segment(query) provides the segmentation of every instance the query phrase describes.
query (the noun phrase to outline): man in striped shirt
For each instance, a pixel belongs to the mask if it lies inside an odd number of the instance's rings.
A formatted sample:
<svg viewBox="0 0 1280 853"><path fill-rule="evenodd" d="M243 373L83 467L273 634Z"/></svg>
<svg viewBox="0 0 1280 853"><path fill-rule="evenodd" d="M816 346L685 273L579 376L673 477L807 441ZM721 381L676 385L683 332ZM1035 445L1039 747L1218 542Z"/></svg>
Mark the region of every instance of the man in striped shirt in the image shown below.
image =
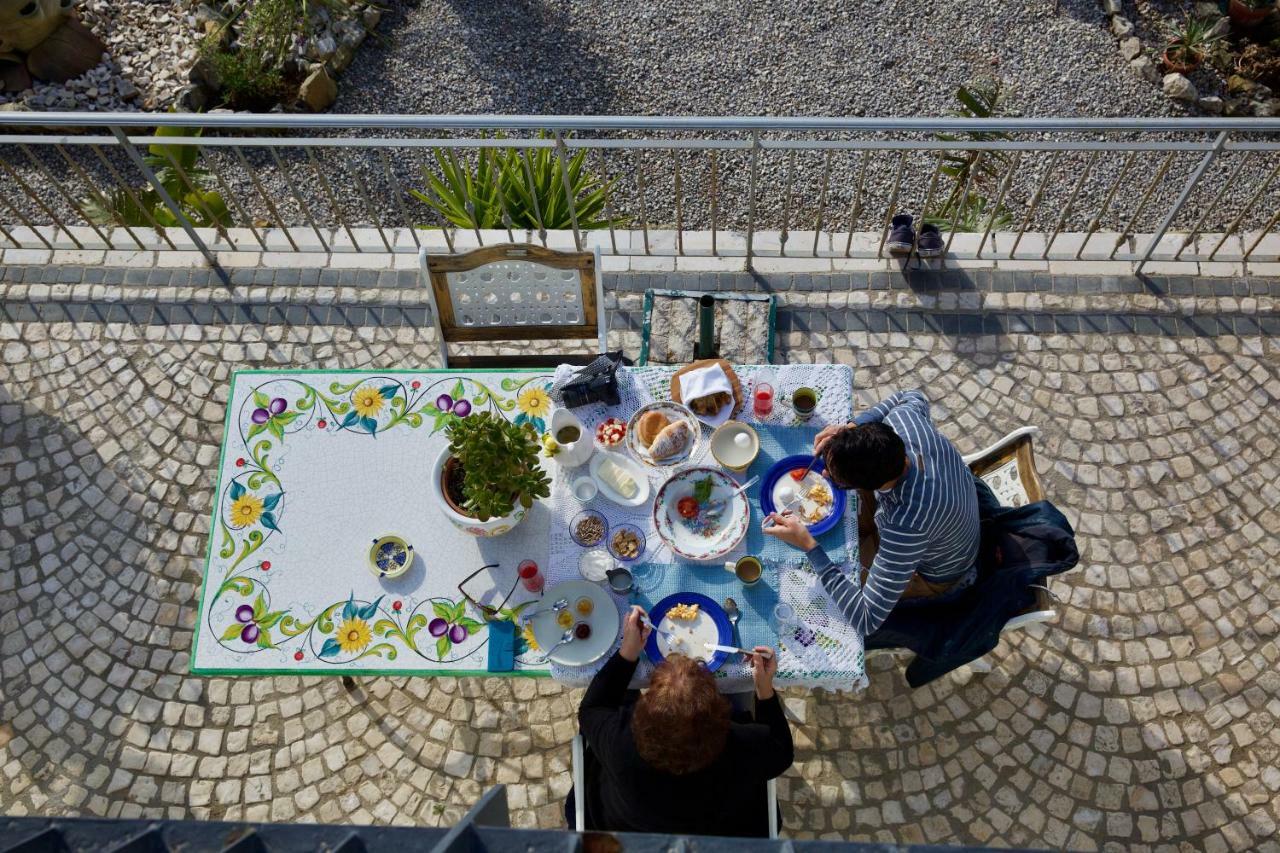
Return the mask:
<svg viewBox="0 0 1280 853"><path fill-rule="evenodd" d="M854 627L867 636L876 630L894 607L949 597L973 582L979 539L978 503L973 478L957 449L932 425L927 398L915 390L896 393L857 417L851 425L826 427L815 439L815 452L824 459L828 476L838 487L858 490L860 554L864 569L861 584L849 578L829 558L796 515L769 516L776 523L765 531L806 552L823 585Z"/></svg>

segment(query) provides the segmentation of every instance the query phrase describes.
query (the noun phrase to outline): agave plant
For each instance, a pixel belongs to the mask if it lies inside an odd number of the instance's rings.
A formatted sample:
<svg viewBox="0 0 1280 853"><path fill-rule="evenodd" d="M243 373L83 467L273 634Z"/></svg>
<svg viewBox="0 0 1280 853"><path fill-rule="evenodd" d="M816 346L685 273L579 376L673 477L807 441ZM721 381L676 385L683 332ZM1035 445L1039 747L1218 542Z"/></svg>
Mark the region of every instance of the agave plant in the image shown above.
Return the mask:
<svg viewBox="0 0 1280 853"><path fill-rule="evenodd" d="M423 168L426 190L412 189L409 193L433 209L450 224L463 228L505 228L504 211L512 227L524 229L566 229L572 227L575 214L579 229L592 229L624 224L626 219L606 216L607 200L615 182L603 182L587 169L585 149L566 157L562 174L560 152L555 148L535 148L479 149L474 162L444 149L434 150L435 171ZM564 172L568 177L568 193L565 185Z"/></svg>
<svg viewBox="0 0 1280 853"><path fill-rule="evenodd" d="M957 150L944 153L941 173L951 179L951 188L941 205L924 219L947 230L963 232L985 230L995 207L984 195L995 189L1002 176L1010 166L1012 154L991 150ZM952 115L964 118L990 118L999 114L1003 96L1000 84L995 80L978 80L960 86L955 94L959 107ZM936 139L946 142L971 141L989 141L1009 138L1008 134L1001 132L970 131L961 135L937 134ZM998 229L1008 225L1012 218L1002 205L996 212L991 227Z"/></svg>
<svg viewBox="0 0 1280 853"><path fill-rule="evenodd" d="M191 224L200 227L231 224L226 202L220 193L209 189L209 173L198 166L200 154L197 146L155 143L149 146L144 161ZM115 187L104 194L105 205L101 204L96 196L83 202L86 213L94 224L121 224L132 227L151 227L154 223L164 227L176 227L181 223L163 200L155 187L149 183L128 191L121 187ZM189 129L176 127L160 127L154 134L159 137L183 136L190 133Z"/></svg>

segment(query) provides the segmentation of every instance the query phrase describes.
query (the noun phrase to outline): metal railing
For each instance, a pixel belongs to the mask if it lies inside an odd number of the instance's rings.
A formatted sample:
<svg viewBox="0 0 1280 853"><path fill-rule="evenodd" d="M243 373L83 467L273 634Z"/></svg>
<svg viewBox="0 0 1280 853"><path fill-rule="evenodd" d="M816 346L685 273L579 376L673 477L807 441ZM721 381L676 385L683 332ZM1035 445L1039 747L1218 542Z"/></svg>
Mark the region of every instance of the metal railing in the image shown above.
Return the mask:
<svg viewBox="0 0 1280 853"><path fill-rule="evenodd" d="M883 259L894 213L911 212L917 230L926 219L942 222L947 258L961 259L1132 261L1137 271L1150 261L1280 262L1280 119L902 119L511 116L29 113L0 115L0 246L11 249L188 250L217 266L221 252L415 253L423 244L451 252L494 242L530 240L621 255L740 257L748 268L762 257ZM450 219L427 176L448 179L450 171L472 181ZM593 224L578 215L588 192L575 187L578 170L590 173L608 190ZM485 168L497 173L499 156L515 164L495 186L479 181ZM551 171L538 172L530 163L540 156Z"/></svg>

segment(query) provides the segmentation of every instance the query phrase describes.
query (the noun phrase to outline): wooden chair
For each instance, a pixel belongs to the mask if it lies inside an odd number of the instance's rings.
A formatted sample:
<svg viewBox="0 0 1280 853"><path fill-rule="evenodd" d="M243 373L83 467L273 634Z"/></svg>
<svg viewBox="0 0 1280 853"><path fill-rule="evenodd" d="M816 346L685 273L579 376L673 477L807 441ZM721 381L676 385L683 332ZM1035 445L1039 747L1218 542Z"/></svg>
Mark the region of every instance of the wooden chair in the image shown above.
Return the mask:
<svg viewBox="0 0 1280 853"><path fill-rule="evenodd" d="M598 251L575 253L555 251L533 245L502 244L478 249L459 255L429 255L424 247L419 254L421 275L431 297L431 305L444 367L542 367L561 363L584 364L606 350L606 329ZM588 354L504 355L493 356L465 355L450 357L448 344L544 340L586 340L597 339L597 352Z"/></svg>
<svg viewBox="0 0 1280 853"><path fill-rule="evenodd" d="M573 830L580 833L586 831L585 818L585 741L580 733L573 738L571 745L571 769L572 781L575 793L575 810ZM768 815L769 838L776 840L779 836L777 790L777 779L769 779L766 784L766 791Z"/></svg>
<svg viewBox="0 0 1280 853"><path fill-rule="evenodd" d="M989 486L1002 505L1015 507L1044 499L1045 492L1035 467L1032 441L1039 427L1025 426L1015 430L983 449L962 457L972 472ZM1007 621L1002 629L1001 634L1036 623L1052 621L1057 618L1054 598L1047 586L1036 586L1035 600L1031 608ZM904 649L876 649L866 652L867 659L883 655L910 654ZM976 672L989 672L992 666L984 657L968 664Z"/></svg>

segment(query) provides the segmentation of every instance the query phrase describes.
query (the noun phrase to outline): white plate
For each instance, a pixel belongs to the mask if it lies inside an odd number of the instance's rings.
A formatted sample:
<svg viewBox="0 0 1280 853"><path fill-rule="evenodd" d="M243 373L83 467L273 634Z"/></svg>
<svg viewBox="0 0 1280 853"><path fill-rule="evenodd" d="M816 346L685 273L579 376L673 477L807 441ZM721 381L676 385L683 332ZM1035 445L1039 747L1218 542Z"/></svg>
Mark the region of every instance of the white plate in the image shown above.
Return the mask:
<svg viewBox="0 0 1280 853"><path fill-rule="evenodd" d="M665 659L675 652L705 662L710 660L715 653L706 647L707 643L719 644L719 630L714 620L704 611L700 610L695 620L674 620L669 616L664 617L658 627L665 631L673 631L677 638L685 641L683 647L673 649L673 642L667 635L659 634L657 641L659 650Z"/></svg>
<svg viewBox="0 0 1280 853"><path fill-rule="evenodd" d="M707 467L690 467L673 474L658 490L654 500L653 517L654 526L660 537L678 557L693 561L704 562L718 560L735 549L745 536L751 513L749 502L741 492L737 492L738 482L719 469ZM727 502L714 529L709 532L700 532L679 515L677 507L679 500L693 494L695 484L709 476L713 482L711 500L723 500Z"/></svg>
<svg viewBox="0 0 1280 853"><path fill-rule="evenodd" d="M569 580L546 589L538 607L548 607L561 598L568 599L568 609L574 613L574 625L583 620L591 626L592 635L584 640L575 640L556 649L551 655L550 661L567 666L580 666L596 662L611 649L618 638L621 620L617 607L612 597L601 586L581 580ZM543 654L557 642L566 630L558 625L556 613L546 612L533 616L532 623L534 636L539 646L538 654ZM595 605L591 615L585 618L578 615L575 609L576 602L583 597L589 597Z"/></svg>
<svg viewBox="0 0 1280 853"><path fill-rule="evenodd" d="M624 442L633 455L646 465L660 468L674 466L694 456L702 438L702 425L688 408L680 404L669 401L658 401L644 405L637 410L628 423L628 427ZM687 423L691 431L691 438L682 451L662 460L654 460L640 440L636 427L641 416L651 411L660 412L672 421L683 420Z"/></svg>
<svg viewBox="0 0 1280 853"><path fill-rule="evenodd" d="M592 457L589 467L590 474L602 494L611 501L623 506L634 507L643 505L649 498L650 489L647 472L635 462L619 453L609 452L601 450ZM629 473L637 483L638 489L636 495L629 499L616 492L599 474L599 467L604 460L610 460Z"/></svg>
<svg viewBox="0 0 1280 853"><path fill-rule="evenodd" d="M805 519L806 525L815 525L829 517L834 505L834 495L831 491L831 485L820 473L810 470L802 482L795 481L788 472L781 477L775 482L772 492L773 505L780 508L788 505L799 495L819 484L824 485L833 498L832 502L827 505L822 515L812 520ZM784 492L789 485L795 492L789 499L784 499ZM802 507L797 503L793 511L799 514Z"/></svg>

